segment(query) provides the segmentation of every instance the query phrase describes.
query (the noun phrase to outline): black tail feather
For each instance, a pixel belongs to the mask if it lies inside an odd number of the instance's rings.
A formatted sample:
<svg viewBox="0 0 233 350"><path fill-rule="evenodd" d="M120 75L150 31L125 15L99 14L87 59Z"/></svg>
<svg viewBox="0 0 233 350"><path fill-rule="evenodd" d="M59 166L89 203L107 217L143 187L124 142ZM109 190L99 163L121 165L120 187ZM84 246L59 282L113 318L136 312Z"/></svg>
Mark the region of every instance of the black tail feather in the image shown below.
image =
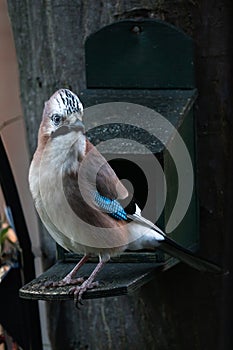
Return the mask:
<svg viewBox="0 0 233 350"><path fill-rule="evenodd" d="M160 234L162 239L161 238L159 249L163 250L163 251L196 269L202 271L216 273L223 273L223 270L216 264L202 258L197 255L196 254L180 245L170 238L158 227L140 215L136 213L132 215L128 214L129 221L130 219L153 230Z"/></svg>
<svg viewBox="0 0 233 350"><path fill-rule="evenodd" d="M159 248L170 255L176 258L194 268L200 271L216 273L222 273L222 268L217 265L216 264L202 258L197 255L189 250L184 248L168 237L166 236L164 241L161 242L161 244Z"/></svg>

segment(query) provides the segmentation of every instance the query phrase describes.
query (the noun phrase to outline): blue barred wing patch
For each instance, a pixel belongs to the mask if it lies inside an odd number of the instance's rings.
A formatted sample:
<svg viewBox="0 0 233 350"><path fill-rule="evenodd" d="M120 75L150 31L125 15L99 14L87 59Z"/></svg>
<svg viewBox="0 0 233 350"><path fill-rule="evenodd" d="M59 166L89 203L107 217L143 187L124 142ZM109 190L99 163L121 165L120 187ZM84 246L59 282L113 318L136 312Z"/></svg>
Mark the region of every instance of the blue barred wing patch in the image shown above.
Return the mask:
<svg viewBox="0 0 233 350"><path fill-rule="evenodd" d="M94 199L99 208L103 210L103 211L107 213L114 218L120 220L127 220L127 215L124 209L117 200L112 200L106 197L99 194L99 192L95 191L94 195Z"/></svg>

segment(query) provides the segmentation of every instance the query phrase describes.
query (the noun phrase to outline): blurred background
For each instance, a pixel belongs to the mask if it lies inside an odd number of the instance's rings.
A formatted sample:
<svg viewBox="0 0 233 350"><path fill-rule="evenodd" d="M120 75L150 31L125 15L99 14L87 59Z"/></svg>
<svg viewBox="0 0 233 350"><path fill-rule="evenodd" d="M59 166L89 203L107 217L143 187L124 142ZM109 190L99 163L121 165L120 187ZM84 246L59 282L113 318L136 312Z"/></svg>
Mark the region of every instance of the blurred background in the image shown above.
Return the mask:
<svg viewBox="0 0 233 350"><path fill-rule="evenodd" d="M7 0L0 0L0 133L13 173L19 194L27 225L32 245L32 250L35 257L36 274L42 273L41 262L41 257L39 235L37 220L32 199L29 190L27 181L29 164L29 156L26 138L25 128L20 99L18 68L10 20L8 15ZM13 340L15 336L11 333L11 329L5 329L0 325L0 332L6 339L8 345L7 349L19 349ZM40 302L40 308L41 322L44 334L44 348L46 349L48 340L47 335L45 314L43 302ZM1 218L5 216L5 210L6 206L3 194L0 185L0 212ZM1 338L0 340L0 350L5 349L3 343L1 346ZM4 318L3 311L0 307L0 316ZM15 318L15 314L12 314L11 318ZM3 270L3 277L5 272Z"/></svg>

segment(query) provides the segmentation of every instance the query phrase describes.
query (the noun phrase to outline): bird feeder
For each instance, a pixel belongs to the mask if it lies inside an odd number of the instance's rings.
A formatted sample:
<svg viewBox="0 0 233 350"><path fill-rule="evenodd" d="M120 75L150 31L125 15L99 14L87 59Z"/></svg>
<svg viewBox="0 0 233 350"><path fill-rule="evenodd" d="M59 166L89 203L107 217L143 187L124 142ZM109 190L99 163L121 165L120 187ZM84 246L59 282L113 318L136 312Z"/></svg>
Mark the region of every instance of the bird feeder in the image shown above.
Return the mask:
<svg viewBox="0 0 233 350"><path fill-rule="evenodd" d="M84 106L84 122L89 140L97 146L110 163L120 178L132 185L134 193L142 208L147 206L148 215L156 218L157 224L181 245L194 251L198 248L198 219L195 174L195 124L193 116L193 107L197 94L194 83L193 40L177 28L165 22L156 20L127 20L104 27L87 38L85 47L86 61L86 77L87 87L79 96ZM95 298L126 294L133 291L150 280L158 270L163 272L178 262L174 259L158 250L154 252L124 252L118 257L113 258L98 275L100 286L83 294L83 298ZM53 300L71 299L68 286L44 289L38 287L42 281L49 279L60 279L70 271L81 256L69 253L58 247L58 262L38 278L20 289L20 294L22 298ZM95 259L80 268L80 276L89 275L95 265ZM151 205L146 205L149 196ZM152 160L157 164L153 169ZM147 174L142 171L145 166Z"/></svg>

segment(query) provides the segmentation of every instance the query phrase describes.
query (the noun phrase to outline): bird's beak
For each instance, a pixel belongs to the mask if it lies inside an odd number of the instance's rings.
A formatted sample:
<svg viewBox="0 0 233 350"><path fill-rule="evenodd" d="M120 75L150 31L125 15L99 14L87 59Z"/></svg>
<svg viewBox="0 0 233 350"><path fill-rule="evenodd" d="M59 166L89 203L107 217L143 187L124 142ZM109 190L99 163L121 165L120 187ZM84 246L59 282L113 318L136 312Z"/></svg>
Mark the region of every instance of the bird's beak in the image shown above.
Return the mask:
<svg viewBox="0 0 233 350"><path fill-rule="evenodd" d="M53 132L52 131L51 137L54 138L58 136L64 135L68 133L73 131L78 132L80 131L84 133L85 132L85 128L83 123L78 119L76 119L76 121L74 123L63 125L59 127Z"/></svg>
<svg viewBox="0 0 233 350"><path fill-rule="evenodd" d="M80 131L84 132L85 130L85 129L84 125L81 120L77 118L75 122L70 124L69 126L71 131L73 130L76 131Z"/></svg>

